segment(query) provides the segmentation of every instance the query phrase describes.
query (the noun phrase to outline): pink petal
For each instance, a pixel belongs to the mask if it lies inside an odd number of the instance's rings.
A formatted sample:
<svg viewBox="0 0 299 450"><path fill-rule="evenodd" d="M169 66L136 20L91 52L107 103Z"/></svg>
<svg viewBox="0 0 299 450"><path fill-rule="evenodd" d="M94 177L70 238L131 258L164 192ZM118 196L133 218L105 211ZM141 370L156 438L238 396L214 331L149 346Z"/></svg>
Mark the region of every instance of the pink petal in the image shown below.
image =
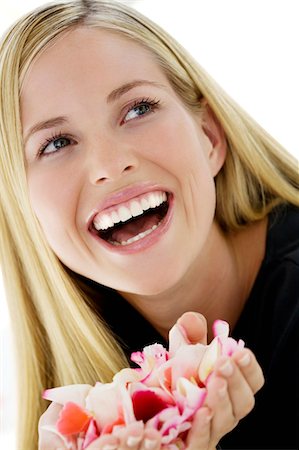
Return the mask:
<svg viewBox="0 0 299 450"><path fill-rule="evenodd" d="M43 394L43 398L50 401L63 405L68 402L73 402L84 408L85 406L85 400L92 386L87 384L71 384L73 385L68 385L60 387L45 390Z"/></svg>
<svg viewBox="0 0 299 450"><path fill-rule="evenodd" d="M201 407L206 397L206 388L201 388L197 385L191 382L185 378L180 378L177 382L177 388L174 394L176 399L180 402L182 407L187 407L195 411L200 407Z"/></svg>
<svg viewBox="0 0 299 450"><path fill-rule="evenodd" d="M96 439L100 436L96 423L94 419L92 419L89 424L82 447L83 450L89 445Z"/></svg>
<svg viewBox="0 0 299 450"><path fill-rule="evenodd" d="M166 408L156 415L146 423L146 429L150 428L154 428L155 429L160 430L164 423L170 420L173 424L176 421L177 417L180 417L180 413L178 407L176 406L171 406L167 408Z"/></svg>
<svg viewBox="0 0 299 450"><path fill-rule="evenodd" d="M169 353L171 357L173 356L182 345L190 344L190 342L187 337L187 335L183 327L177 324L176 324L170 329L169 334Z"/></svg>
<svg viewBox="0 0 299 450"><path fill-rule="evenodd" d="M114 383L98 383L90 390L86 400L86 408L90 411L92 411L98 427L101 430L106 425L118 419L120 411L121 405L121 399L120 388Z"/></svg>
<svg viewBox="0 0 299 450"><path fill-rule="evenodd" d="M215 320L212 326L213 334L216 338L216 336L221 336L228 337L229 335L229 325L226 321L220 320Z"/></svg>
<svg viewBox="0 0 299 450"><path fill-rule="evenodd" d="M222 339L221 340L221 347L222 345L221 354L224 356L231 356L236 350L241 349L245 346L244 341L240 340L238 342L234 339L230 337Z"/></svg>
<svg viewBox="0 0 299 450"><path fill-rule="evenodd" d="M199 367L198 374L201 381L205 384L206 381L209 375L212 371L214 367L215 363L217 359L221 354L221 346L220 341L218 337L215 337L212 341L207 347Z"/></svg>
<svg viewBox="0 0 299 450"><path fill-rule="evenodd" d="M137 351L139 352L135 352L131 353L131 357L130 359L134 362L141 367L142 367L143 363L144 363L145 359L143 352Z"/></svg>
<svg viewBox="0 0 299 450"><path fill-rule="evenodd" d="M168 352L163 346L163 345L155 343L144 348L144 352L145 359L149 359L153 360L155 368L159 366L168 360Z"/></svg>
<svg viewBox="0 0 299 450"><path fill-rule="evenodd" d="M116 384L122 385L126 386L128 383L140 381L141 380L143 376L142 372L135 370L137 369L128 368L124 368L115 374L113 378L113 382Z"/></svg>
<svg viewBox="0 0 299 450"><path fill-rule="evenodd" d="M151 385L153 386L157 384L158 380L157 381L156 369L162 365L167 361L169 357L168 352L161 344L154 344L145 347L142 352L133 352L131 355L131 360L140 366L141 370L140 377L141 380L149 386Z"/></svg>
<svg viewBox="0 0 299 450"><path fill-rule="evenodd" d="M171 380L172 384L171 388L172 390L176 388L176 383L179 378L182 377L189 379L195 379L195 381L198 381L198 371L201 361L205 354L206 346L201 344L187 345L185 344L178 348L174 356L162 366L160 367L159 372L160 370L159 379L162 381L165 377L163 372L168 371L171 366ZM169 376L165 378L169 378Z"/></svg>

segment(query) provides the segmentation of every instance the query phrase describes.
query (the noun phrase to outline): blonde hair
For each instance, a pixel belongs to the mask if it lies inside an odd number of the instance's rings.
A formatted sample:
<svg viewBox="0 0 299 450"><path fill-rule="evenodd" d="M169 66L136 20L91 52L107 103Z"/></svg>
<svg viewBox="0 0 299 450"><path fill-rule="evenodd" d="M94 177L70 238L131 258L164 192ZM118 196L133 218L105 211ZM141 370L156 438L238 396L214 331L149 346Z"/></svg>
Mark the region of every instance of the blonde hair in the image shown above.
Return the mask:
<svg viewBox="0 0 299 450"><path fill-rule="evenodd" d="M287 202L299 205L298 194L298 162L244 112L187 53L179 44L156 25L136 11L118 3L102 0L65 2L44 6L27 15L12 27L2 39L0 54L1 119L0 124L1 182L0 188L1 262L18 354L18 370L20 390L18 444L20 450L37 449L37 421L47 405L41 399L42 390L49 387L73 383L94 383L98 380L105 382L110 381L114 373L126 364L126 358L118 343L106 325L93 311L87 296L80 288L75 278L70 276L48 245L31 208L26 181L26 165L24 160L19 100L23 80L35 57L56 37L71 27L80 26L97 27L119 33L141 44L152 52L174 88L188 107L198 109L200 98L205 98L225 131L228 147L228 153L224 167L216 178L217 205L216 216L223 229L232 230L262 218L277 204Z"/></svg>

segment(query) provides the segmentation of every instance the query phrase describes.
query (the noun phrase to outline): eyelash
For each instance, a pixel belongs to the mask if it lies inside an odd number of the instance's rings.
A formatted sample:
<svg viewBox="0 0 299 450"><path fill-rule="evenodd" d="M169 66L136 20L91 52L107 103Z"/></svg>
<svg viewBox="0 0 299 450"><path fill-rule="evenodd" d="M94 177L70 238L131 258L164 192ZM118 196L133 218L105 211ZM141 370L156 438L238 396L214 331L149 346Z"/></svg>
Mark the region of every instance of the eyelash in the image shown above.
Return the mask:
<svg viewBox="0 0 299 450"><path fill-rule="evenodd" d="M160 106L160 100L148 98L144 98L136 100L126 108L124 115L126 116L129 112L134 110L136 108L141 106L146 105L150 107L150 110L138 117L138 119L144 115L146 115L155 112ZM124 119L123 121L122 119L121 124L126 123Z"/></svg>
<svg viewBox="0 0 299 450"><path fill-rule="evenodd" d="M160 106L160 100L155 99L151 99L148 97L140 100L136 100L131 104L127 107L124 113L124 119L121 120L121 125L122 125L133 120L138 120L144 116L155 112ZM45 153L46 148L57 140L62 138L67 139L71 141L73 140L70 136L60 132L53 135L45 140L41 145L38 151L38 158L43 157L47 157L57 153L65 147L62 147L53 152ZM125 118L129 113L138 107L142 106L148 106L150 109L138 117L126 121Z"/></svg>
<svg viewBox="0 0 299 450"><path fill-rule="evenodd" d="M46 139L40 147L38 151L38 157L47 157L52 155L55 154L61 150L59 149L56 150L56 151L48 153L45 153L45 151L48 146L49 145L55 142L56 140L61 139L67 139L71 141L72 141L72 138L69 136L60 132L58 133L56 133L49 138ZM61 147L64 148L66 147Z"/></svg>

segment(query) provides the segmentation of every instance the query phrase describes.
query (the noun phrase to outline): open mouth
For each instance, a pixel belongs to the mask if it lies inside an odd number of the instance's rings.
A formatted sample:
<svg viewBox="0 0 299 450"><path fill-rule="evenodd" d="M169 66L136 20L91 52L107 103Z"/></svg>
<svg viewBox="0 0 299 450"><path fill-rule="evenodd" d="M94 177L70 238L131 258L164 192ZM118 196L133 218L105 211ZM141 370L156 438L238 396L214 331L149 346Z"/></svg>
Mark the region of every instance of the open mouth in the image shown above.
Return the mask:
<svg viewBox="0 0 299 450"><path fill-rule="evenodd" d="M95 217L92 223L92 232L97 234L98 237L110 244L116 246L127 246L144 238L155 231L163 222L167 214L169 207L169 194L161 191L157 191L135 199L125 206L123 205L112 211Z"/></svg>

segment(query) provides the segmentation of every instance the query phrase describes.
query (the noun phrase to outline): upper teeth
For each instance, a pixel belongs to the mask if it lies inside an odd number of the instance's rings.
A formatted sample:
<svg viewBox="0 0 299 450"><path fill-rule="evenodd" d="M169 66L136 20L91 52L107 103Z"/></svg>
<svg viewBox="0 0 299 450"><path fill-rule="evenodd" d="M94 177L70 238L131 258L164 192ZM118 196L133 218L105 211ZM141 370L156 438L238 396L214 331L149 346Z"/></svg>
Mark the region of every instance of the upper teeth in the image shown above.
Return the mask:
<svg viewBox="0 0 299 450"><path fill-rule="evenodd" d="M160 205L167 200L167 194L162 191L155 191L145 195L135 198L125 205L123 204L113 208L108 211L102 213L98 213L93 220L93 224L96 230L106 230L111 227L120 222L125 222L132 218L144 214L142 213L150 208L154 208Z"/></svg>

